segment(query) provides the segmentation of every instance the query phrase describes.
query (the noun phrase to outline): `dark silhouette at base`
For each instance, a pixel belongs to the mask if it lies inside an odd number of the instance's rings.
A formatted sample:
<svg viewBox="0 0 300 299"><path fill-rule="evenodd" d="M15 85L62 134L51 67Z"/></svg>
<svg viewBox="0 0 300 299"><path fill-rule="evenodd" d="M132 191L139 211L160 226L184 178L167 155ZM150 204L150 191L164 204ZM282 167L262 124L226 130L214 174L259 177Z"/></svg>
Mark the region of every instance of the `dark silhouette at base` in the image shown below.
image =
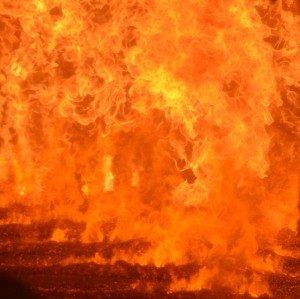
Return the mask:
<svg viewBox="0 0 300 299"><path fill-rule="evenodd" d="M3 273L0 273L0 298L3 299L38 299L38 297L26 284L11 276L7 275Z"/></svg>

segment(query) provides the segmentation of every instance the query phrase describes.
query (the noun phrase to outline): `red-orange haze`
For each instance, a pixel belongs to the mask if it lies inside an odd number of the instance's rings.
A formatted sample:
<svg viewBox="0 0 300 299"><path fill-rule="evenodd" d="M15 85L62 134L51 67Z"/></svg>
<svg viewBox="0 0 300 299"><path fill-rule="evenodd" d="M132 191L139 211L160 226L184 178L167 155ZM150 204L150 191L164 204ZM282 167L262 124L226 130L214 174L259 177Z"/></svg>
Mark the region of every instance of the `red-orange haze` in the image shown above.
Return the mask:
<svg viewBox="0 0 300 299"><path fill-rule="evenodd" d="M0 0L0 206L4 208L19 204L24 206L23 211L15 212L0 223L29 223L54 219L69 219L86 223L86 228L80 237L81 242L141 240L148 244L145 248L129 252L116 251L109 262L96 254L91 260L97 263L113 263L118 260L145 265L156 265L196 263L201 266L199 272L189 280L174 278L169 291L196 290L218 286L228 287L237 293L249 293L254 296L266 293L271 295L264 273L285 273L280 260L286 256L297 257L297 249L286 244L288 238L297 234L298 206L300 115L300 6L298 0L183 0ZM52 240L68 241L68 231L55 230Z"/></svg>

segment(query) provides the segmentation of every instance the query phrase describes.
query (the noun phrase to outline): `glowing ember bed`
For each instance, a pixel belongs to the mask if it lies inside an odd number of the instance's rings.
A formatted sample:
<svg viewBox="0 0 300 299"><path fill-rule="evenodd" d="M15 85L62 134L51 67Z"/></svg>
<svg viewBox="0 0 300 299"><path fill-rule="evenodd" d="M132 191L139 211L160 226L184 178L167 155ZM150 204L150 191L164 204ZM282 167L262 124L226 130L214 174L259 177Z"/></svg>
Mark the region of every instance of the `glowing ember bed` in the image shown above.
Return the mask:
<svg viewBox="0 0 300 299"><path fill-rule="evenodd" d="M241 295L233 294L231 289L216 284L209 289L170 292L170 287L174 280L188 280L201 271L204 265L193 263L178 265L171 264L160 267L152 265L145 265L133 264L123 261L112 262L113 257L116 252L145 252L150 245L140 240L132 240L125 242L101 242L84 244L77 240L60 242L48 240L54 230L60 227L67 228L70 234L77 237L84 228L83 224L67 221L56 222L52 221L47 223L36 223L29 225L1 225L0 230L1 235L0 252L0 263L2 274L17 278L22 282L28 285L43 298L234 298L255 298L248 294ZM262 276L268 283L274 298L298 298L300 287L299 281L295 275L299 269L299 259L291 257L281 257L282 273L265 272ZM295 236L286 235L283 247L287 250L293 250L300 249ZM251 279L254 272L250 269L241 269L235 268L234 271ZM92 261L96 254L106 262L101 264ZM275 254L272 252L260 253L266 258ZM261 295L260 298L271 298L266 295Z"/></svg>
<svg viewBox="0 0 300 299"><path fill-rule="evenodd" d="M40 298L279 298L300 299L299 181L300 151L300 1L296 0L79 0L0 0L0 298L33 298L30 289ZM15 295L19 287L28 295Z"/></svg>

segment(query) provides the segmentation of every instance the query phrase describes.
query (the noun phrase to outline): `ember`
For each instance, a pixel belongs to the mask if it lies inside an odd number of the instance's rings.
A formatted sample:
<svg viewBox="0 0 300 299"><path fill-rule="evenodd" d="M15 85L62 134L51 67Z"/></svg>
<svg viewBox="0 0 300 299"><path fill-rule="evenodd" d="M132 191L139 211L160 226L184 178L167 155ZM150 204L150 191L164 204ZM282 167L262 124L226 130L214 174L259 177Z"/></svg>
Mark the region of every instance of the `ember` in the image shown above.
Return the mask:
<svg viewBox="0 0 300 299"><path fill-rule="evenodd" d="M44 298L167 298L299 298L300 290L299 273L299 235L300 39L300 2L296 0L110 0L0 0L0 13L0 270L5 274L19 279Z"/></svg>

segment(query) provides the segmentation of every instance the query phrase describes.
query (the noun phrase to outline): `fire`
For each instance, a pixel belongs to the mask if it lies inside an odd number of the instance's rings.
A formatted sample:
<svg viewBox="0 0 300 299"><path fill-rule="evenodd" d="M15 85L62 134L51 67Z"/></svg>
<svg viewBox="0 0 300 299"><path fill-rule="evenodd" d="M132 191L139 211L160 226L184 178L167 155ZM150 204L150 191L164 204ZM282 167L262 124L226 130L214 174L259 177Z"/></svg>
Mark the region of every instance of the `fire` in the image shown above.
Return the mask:
<svg viewBox="0 0 300 299"><path fill-rule="evenodd" d="M254 296L272 293L265 278L265 273L284 273L282 258L299 254L296 249L286 246L286 235L296 236L298 219L299 154L300 44L300 7L297 0L262 1L230 0L128 0L124 1L80 0L34 0L10 1L2 0L0 6L0 119L1 125L0 154L1 208L8 208L11 213L1 223L31 223L55 219L64 219L85 222L85 229L79 237L82 243L138 240L148 245L126 253L117 250L108 260L95 255L93 262L103 263L121 260L134 264L162 266L170 264L179 265L194 263L200 267L196 275L187 280L175 275L169 291L198 290L204 288L227 287L236 293L249 293ZM66 228L53 231L52 240L62 242L69 240ZM21 211L13 209L17 205L22 205Z"/></svg>

